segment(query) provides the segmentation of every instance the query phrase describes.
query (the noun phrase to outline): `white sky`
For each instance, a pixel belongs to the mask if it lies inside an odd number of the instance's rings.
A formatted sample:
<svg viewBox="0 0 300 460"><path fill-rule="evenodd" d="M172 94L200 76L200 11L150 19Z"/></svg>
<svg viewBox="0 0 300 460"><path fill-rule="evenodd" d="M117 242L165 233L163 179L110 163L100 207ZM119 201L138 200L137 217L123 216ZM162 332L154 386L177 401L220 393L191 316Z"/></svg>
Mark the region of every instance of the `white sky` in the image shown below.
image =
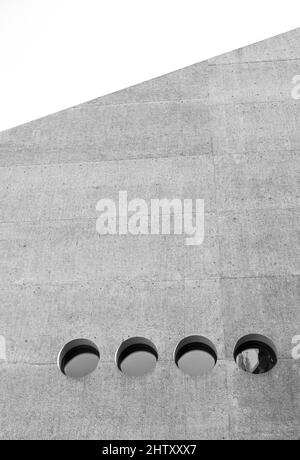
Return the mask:
<svg viewBox="0 0 300 460"><path fill-rule="evenodd" d="M0 131L8 128L146 80L228 51L295 28L300 26L300 0L113 0L0 0Z"/></svg>

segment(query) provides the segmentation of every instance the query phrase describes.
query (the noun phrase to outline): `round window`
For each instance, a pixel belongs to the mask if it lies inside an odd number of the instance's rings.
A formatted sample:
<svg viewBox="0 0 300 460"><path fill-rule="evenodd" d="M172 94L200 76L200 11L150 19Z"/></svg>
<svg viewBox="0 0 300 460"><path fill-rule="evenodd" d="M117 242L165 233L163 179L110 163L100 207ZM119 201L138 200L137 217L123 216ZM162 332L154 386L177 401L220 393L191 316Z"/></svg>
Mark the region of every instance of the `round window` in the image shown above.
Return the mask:
<svg viewBox="0 0 300 460"><path fill-rule="evenodd" d="M217 361L217 352L215 347L211 341L204 337L196 335L183 338L176 347L174 356L177 367L190 376L200 376L205 374L212 370L215 366Z"/></svg>
<svg viewBox="0 0 300 460"><path fill-rule="evenodd" d="M246 372L254 374L262 374L268 372L276 366L277 362L277 356L276 347L270 339L264 336L257 334L251 334L241 338L236 345L234 351L234 358L239 368Z"/></svg>
<svg viewBox="0 0 300 460"><path fill-rule="evenodd" d="M141 376L154 370L158 357L158 353L154 344L148 339L141 337L134 337L126 340L121 344L116 354L116 362L119 369L124 373L130 376Z"/></svg>
<svg viewBox="0 0 300 460"><path fill-rule="evenodd" d="M76 339L67 343L60 351L57 360L58 366L62 373L69 377L78 378L88 375L96 369L100 358L100 354L98 348L92 341L85 339Z"/></svg>

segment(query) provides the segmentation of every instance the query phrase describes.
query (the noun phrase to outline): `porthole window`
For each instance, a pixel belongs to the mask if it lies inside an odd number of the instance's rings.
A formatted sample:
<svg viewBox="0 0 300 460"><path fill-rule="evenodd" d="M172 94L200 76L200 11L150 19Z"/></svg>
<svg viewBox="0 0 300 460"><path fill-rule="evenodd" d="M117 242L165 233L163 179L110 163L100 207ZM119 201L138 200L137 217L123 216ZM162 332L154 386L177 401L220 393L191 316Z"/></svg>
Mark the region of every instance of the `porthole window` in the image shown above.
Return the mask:
<svg viewBox="0 0 300 460"><path fill-rule="evenodd" d="M262 374L268 372L276 366L277 362L277 356L276 347L270 339L264 336L257 334L251 334L241 338L236 345L234 351L234 358L239 368L246 372L254 374Z"/></svg>
<svg viewBox="0 0 300 460"><path fill-rule="evenodd" d="M130 376L141 376L153 371L156 365L158 358L158 353L154 344L148 339L141 337L133 337L123 341L116 353L116 362L120 371Z"/></svg>
<svg viewBox="0 0 300 460"><path fill-rule="evenodd" d="M63 374L69 377L76 378L84 377L94 371L99 363L100 355L98 348L92 341L85 339L76 339L67 343L61 350L58 355L57 362L59 368Z"/></svg>
<svg viewBox="0 0 300 460"><path fill-rule="evenodd" d="M211 341L204 337L195 335L184 338L180 341L175 350L174 357L177 367L190 376L201 376L211 371L215 366L217 362L217 350Z"/></svg>

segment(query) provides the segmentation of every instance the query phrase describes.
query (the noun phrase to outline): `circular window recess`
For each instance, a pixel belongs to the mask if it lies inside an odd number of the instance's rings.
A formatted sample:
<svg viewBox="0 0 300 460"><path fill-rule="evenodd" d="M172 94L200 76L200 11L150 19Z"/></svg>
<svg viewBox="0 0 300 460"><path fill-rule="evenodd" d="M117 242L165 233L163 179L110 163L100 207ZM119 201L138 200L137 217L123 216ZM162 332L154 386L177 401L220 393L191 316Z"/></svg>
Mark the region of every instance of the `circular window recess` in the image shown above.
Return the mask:
<svg viewBox="0 0 300 460"><path fill-rule="evenodd" d="M76 378L84 377L94 371L99 363L100 355L98 348L92 341L85 339L76 339L67 343L61 350L58 355L57 362L58 366L62 373L69 377Z"/></svg>
<svg viewBox="0 0 300 460"><path fill-rule="evenodd" d="M175 350L174 357L177 367L190 376L200 376L206 374L214 368L217 362L217 350L211 341L204 337L196 335L184 338L180 341Z"/></svg>
<svg viewBox="0 0 300 460"><path fill-rule="evenodd" d="M158 353L154 344L148 339L141 337L134 337L126 340L121 344L116 354L116 362L119 369L124 373L130 376L141 376L153 371L156 365L158 358Z"/></svg>
<svg viewBox="0 0 300 460"><path fill-rule="evenodd" d="M241 338L236 345L234 351L234 358L239 368L246 372L254 374L262 374L268 372L276 366L277 362L277 356L276 347L270 339L264 336L257 334L251 334Z"/></svg>

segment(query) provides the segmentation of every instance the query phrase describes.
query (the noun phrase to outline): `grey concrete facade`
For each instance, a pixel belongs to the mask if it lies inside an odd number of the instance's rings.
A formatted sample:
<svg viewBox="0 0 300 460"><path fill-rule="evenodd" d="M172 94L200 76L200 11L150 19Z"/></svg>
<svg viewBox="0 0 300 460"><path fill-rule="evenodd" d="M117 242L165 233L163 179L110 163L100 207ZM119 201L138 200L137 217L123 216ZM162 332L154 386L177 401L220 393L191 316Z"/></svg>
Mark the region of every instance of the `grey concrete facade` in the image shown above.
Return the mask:
<svg viewBox="0 0 300 460"><path fill-rule="evenodd" d="M278 439L300 438L300 362L291 358L292 337L300 333L299 282L299 192L300 102L291 97L293 76L300 73L300 29L282 35L0 133L0 333L6 340L7 359L0 360L0 438L5 439ZM117 198L118 190L127 190L129 197L146 199L164 197L201 198L205 200L205 240L202 246L188 247L183 244L184 236L100 236L95 232L96 204L100 198ZM197 332L210 338L217 345L219 360L213 372L200 380L185 376L173 365L173 350L181 337ZM238 370L232 358L233 347L240 336L254 332L270 336L278 347L279 363L271 373L253 377ZM122 340L137 335L148 337L156 344L160 357L155 372L145 377L133 379L121 374L114 363L115 351ZM100 349L101 361L96 371L87 378L77 381L65 378L56 367L56 354L66 342L79 336L95 340Z"/></svg>

